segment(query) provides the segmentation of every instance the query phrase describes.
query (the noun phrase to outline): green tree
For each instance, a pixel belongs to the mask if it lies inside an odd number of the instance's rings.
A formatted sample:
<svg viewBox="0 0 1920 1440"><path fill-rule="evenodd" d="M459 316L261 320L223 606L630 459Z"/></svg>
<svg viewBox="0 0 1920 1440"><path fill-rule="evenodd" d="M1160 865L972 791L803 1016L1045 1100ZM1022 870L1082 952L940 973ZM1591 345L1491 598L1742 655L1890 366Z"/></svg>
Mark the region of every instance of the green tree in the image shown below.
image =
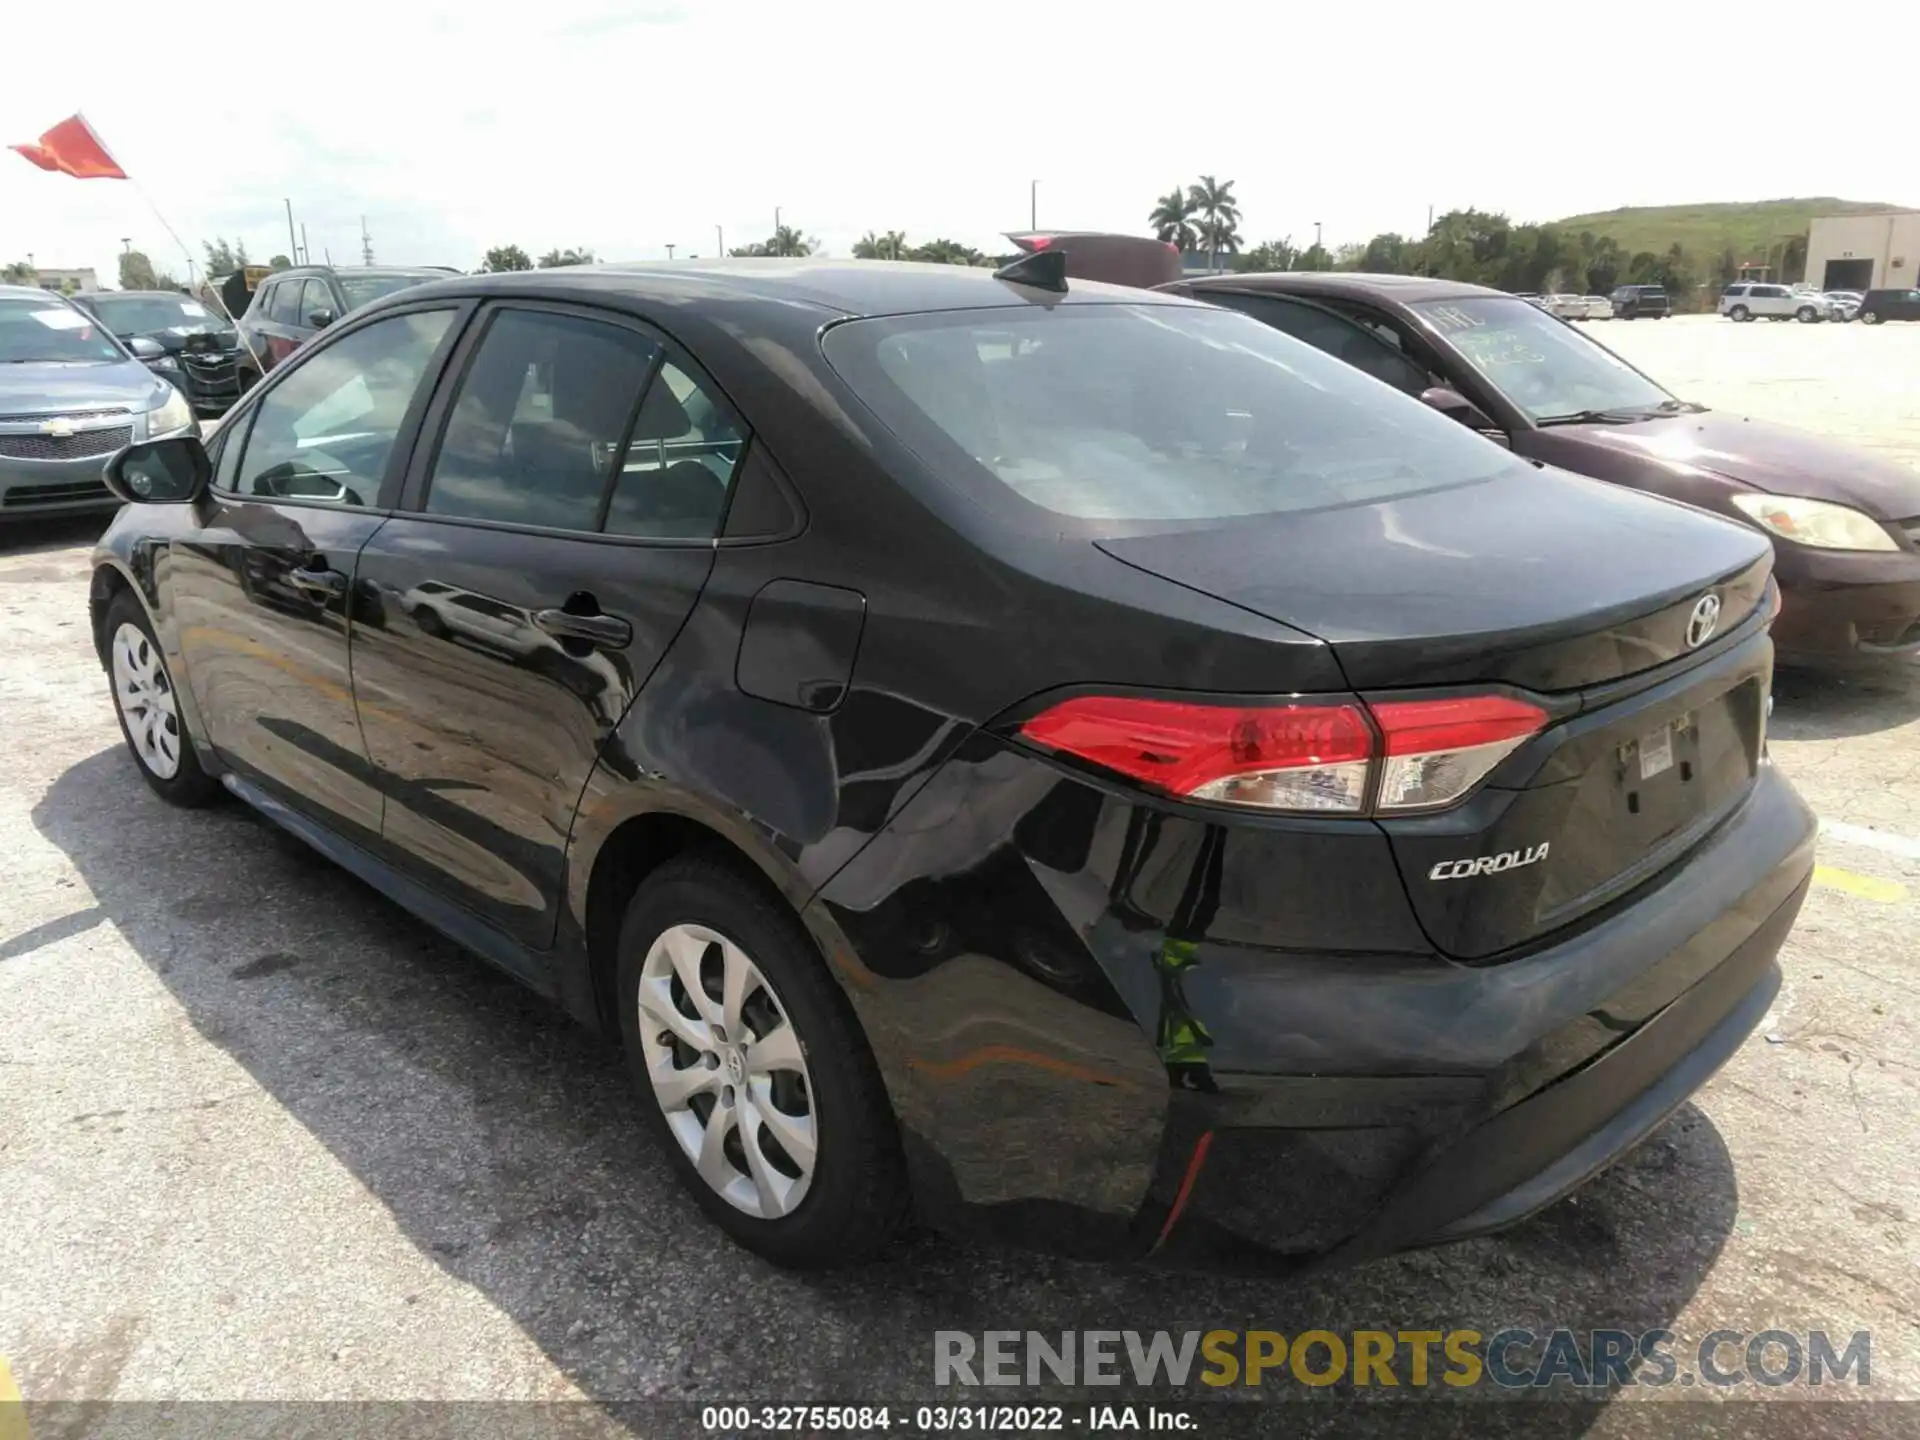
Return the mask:
<svg viewBox="0 0 1920 1440"><path fill-rule="evenodd" d="M274 254L270 259L268 263L270 270L277 272L291 268L293 262L284 254Z"/></svg>
<svg viewBox="0 0 1920 1440"><path fill-rule="evenodd" d="M1332 257L1322 244L1317 242L1297 254L1294 263L1290 268L1300 271L1326 271L1333 268Z"/></svg>
<svg viewBox="0 0 1920 1440"><path fill-rule="evenodd" d="M1411 273L1414 247L1399 233L1387 232L1372 237L1363 248L1353 268L1365 273L1392 274Z"/></svg>
<svg viewBox="0 0 1920 1440"><path fill-rule="evenodd" d="M1292 270L1297 253L1289 238L1276 241L1267 241L1236 257L1234 264L1235 271L1242 273L1259 273Z"/></svg>
<svg viewBox="0 0 1920 1440"><path fill-rule="evenodd" d="M596 263L596 257L591 250L570 248L564 251L556 248L541 256L537 262L538 268L555 268L579 265L588 265Z"/></svg>
<svg viewBox="0 0 1920 1440"><path fill-rule="evenodd" d="M6 264L0 271L0 283L32 285L36 283L36 274L35 267L27 261L17 261Z"/></svg>
<svg viewBox="0 0 1920 1440"><path fill-rule="evenodd" d="M1237 227L1241 217L1233 191L1233 180L1222 182L1209 175L1202 175L1197 183L1189 187L1188 200L1198 217L1196 247L1208 250L1216 262L1220 253L1232 254L1238 251L1241 242Z"/></svg>
<svg viewBox="0 0 1920 1440"><path fill-rule="evenodd" d="M951 239L939 238L913 248L907 252L905 258L926 263L977 266L988 264L988 258L981 252Z"/></svg>
<svg viewBox="0 0 1920 1440"><path fill-rule="evenodd" d="M906 238L903 231L889 231L879 235L870 230L852 247L853 259L901 259L907 254Z"/></svg>
<svg viewBox="0 0 1920 1440"><path fill-rule="evenodd" d="M799 257L817 254L821 244L816 237L805 236L793 226L782 225L766 240L730 249L729 254L735 257L767 257L772 256Z"/></svg>
<svg viewBox="0 0 1920 1440"><path fill-rule="evenodd" d="M120 288L127 290L148 290L160 288L158 278L149 257L142 251L127 250L118 258L118 275Z"/></svg>
<svg viewBox="0 0 1920 1440"><path fill-rule="evenodd" d="M230 274L245 267L249 263L244 240L233 246L223 237L216 237L215 242L203 242L207 272L210 276Z"/></svg>
<svg viewBox="0 0 1920 1440"><path fill-rule="evenodd" d="M533 262L524 249L516 244L490 248L485 254L480 273L499 273L530 270L534 268Z"/></svg>
<svg viewBox="0 0 1920 1440"><path fill-rule="evenodd" d="M1196 212L1195 206L1186 190L1178 186L1157 200L1148 218L1159 240L1175 245L1181 252L1191 251L1197 243L1197 231L1193 223Z"/></svg>

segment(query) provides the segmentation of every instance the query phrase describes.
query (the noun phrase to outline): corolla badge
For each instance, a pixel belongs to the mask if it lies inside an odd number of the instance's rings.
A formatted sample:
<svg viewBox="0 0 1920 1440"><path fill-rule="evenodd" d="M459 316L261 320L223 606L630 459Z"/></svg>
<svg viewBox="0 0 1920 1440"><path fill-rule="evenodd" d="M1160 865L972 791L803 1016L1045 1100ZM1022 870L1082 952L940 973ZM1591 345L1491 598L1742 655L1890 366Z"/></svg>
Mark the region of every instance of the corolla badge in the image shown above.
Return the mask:
<svg viewBox="0 0 1920 1440"><path fill-rule="evenodd" d="M1548 856L1551 842L1542 842L1531 848L1437 863L1428 871L1428 879L1435 881L1455 880L1499 873L1537 863Z"/></svg>
<svg viewBox="0 0 1920 1440"><path fill-rule="evenodd" d="M1715 632L1722 607L1718 595L1710 593L1703 596L1695 603L1687 624L1686 641L1689 649L1697 648L1706 642Z"/></svg>

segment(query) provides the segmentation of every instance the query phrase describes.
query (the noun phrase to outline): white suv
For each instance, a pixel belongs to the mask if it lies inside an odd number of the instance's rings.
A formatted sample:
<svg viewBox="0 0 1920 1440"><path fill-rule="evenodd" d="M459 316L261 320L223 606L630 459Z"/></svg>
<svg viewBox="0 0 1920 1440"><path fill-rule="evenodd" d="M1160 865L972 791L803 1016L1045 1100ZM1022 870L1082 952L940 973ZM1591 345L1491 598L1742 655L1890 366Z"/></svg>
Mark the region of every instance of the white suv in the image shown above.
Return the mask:
<svg viewBox="0 0 1920 1440"><path fill-rule="evenodd" d="M1755 282L1736 282L1725 287L1720 298L1719 313L1736 321L1747 321L1763 316L1771 320L1797 319L1804 323L1814 323L1830 318L1833 312L1833 304L1820 294L1796 291L1785 285Z"/></svg>

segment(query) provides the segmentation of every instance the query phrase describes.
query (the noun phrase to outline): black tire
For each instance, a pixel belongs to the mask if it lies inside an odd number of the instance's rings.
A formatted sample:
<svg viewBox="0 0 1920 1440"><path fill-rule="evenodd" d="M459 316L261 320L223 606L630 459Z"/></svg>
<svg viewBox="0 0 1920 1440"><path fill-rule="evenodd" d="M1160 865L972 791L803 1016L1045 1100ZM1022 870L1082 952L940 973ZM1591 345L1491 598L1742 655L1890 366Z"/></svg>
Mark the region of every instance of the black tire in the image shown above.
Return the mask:
<svg viewBox="0 0 1920 1440"><path fill-rule="evenodd" d="M631 901L620 933L616 990L622 1044L645 1121L703 1212L736 1242L780 1266L819 1269L856 1262L878 1251L903 1227L909 1210L909 1190L898 1129L876 1064L855 1016L798 917L768 885L718 858L695 855L672 860L645 879ZM693 923L724 936L751 957L779 1001L805 1055L819 1148L808 1190L792 1212L773 1219L748 1214L709 1186L674 1135L649 1078L640 1033L639 985L652 942L673 926Z"/></svg>
<svg viewBox="0 0 1920 1440"><path fill-rule="evenodd" d="M1812 306L1802 306L1797 309L1796 316L1800 323L1807 324L1816 323L1820 318L1817 311Z"/></svg>
<svg viewBox="0 0 1920 1440"><path fill-rule="evenodd" d="M1869 310L1862 310L1857 317L1864 325L1876 325L1881 323L1882 317L1877 311Z"/></svg>
<svg viewBox="0 0 1920 1440"><path fill-rule="evenodd" d="M205 807L223 794L221 784L201 766L191 737L179 717L177 700L172 723L177 741L179 761L172 776L159 774L142 755L117 692L113 655L115 640L123 626L132 626L144 636L160 675L169 691L178 691L144 608L132 592L123 590L109 604L105 617L110 695L127 749L148 786L167 803L186 808Z"/></svg>
<svg viewBox="0 0 1920 1440"><path fill-rule="evenodd" d="M1743 323L1751 319L1751 311L1744 305L1736 305L1730 308L1728 315L1731 320L1737 323Z"/></svg>

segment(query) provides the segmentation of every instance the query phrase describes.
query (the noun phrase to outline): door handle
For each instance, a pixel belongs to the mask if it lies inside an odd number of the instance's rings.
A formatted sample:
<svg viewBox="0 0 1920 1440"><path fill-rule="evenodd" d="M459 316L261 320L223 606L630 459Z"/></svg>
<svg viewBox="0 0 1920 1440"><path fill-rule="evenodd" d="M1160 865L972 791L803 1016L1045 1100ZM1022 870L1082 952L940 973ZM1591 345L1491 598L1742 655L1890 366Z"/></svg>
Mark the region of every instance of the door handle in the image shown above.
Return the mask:
<svg viewBox="0 0 1920 1440"><path fill-rule="evenodd" d="M549 635L561 639L581 641L599 648L622 649L631 643L633 633L631 624L621 617L602 614L581 615L558 609L543 609L533 615L535 626Z"/></svg>
<svg viewBox="0 0 1920 1440"><path fill-rule="evenodd" d="M345 594L347 587L347 577L341 572L328 568L310 568L302 567L291 570L287 576L288 582L304 593L321 600L337 598Z"/></svg>

